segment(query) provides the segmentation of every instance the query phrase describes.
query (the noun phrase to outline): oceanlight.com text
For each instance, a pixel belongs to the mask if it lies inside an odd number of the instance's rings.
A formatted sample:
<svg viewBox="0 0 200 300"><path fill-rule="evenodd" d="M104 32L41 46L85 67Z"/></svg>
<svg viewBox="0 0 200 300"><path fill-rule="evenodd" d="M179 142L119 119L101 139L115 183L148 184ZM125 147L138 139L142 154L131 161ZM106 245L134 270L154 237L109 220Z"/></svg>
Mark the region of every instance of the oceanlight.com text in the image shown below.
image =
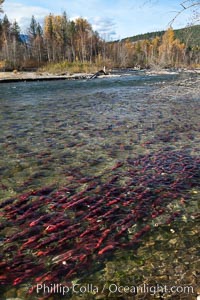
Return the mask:
<svg viewBox="0 0 200 300"><path fill-rule="evenodd" d="M136 286L134 285L120 285L115 283L107 284L101 287L97 285L91 284L73 284L70 286L59 284L53 283L49 285L41 284L37 284L36 289L36 293L49 294L58 294L63 296L69 294L80 294L93 293L91 294L105 293L109 292L109 294L135 294L133 295L140 294L149 294L154 295L158 293L167 294L195 294L193 286L188 285L182 286L176 286L162 285L158 284L154 285L144 284Z"/></svg>

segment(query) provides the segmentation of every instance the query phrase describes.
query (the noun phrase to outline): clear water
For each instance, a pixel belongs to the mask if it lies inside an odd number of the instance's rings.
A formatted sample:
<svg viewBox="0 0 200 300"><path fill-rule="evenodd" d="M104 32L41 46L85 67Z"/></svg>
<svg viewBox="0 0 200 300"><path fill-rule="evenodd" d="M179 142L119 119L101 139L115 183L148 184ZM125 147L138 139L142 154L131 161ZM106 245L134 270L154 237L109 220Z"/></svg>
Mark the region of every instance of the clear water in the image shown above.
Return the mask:
<svg viewBox="0 0 200 300"><path fill-rule="evenodd" d="M118 159L122 159L128 153L139 146L137 141L145 139L145 126L151 127L152 136L157 122L153 119L161 112L155 111L155 102L150 110L148 100L148 94L153 88L153 84L172 79L172 77L152 76L131 76L90 80L42 82L28 82L1 84L0 89L0 167L2 188L0 192L1 197L6 198L30 188L36 188L51 183L62 184L65 169L73 166L90 173L99 172L109 164ZM123 142L131 150L120 151L120 146Z"/></svg>
<svg viewBox="0 0 200 300"><path fill-rule="evenodd" d="M183 151L191 156L198 157L200 148L199 123L199 97L178 97L171 97L163 93L155 93L158 89L166 83L172 83L179 77L172 75L147 76L142 72L136 72L132 75L92 80L75 80L9 83L0 85L0 195L1 201L46 186L53 186L55 190L72 185L75 178L87 178L100 176L102 184L106 183L113 174L112 169L118 162L123 162L140 156L157 152L161 149L168 147L175 151ZM170 265L177 258L177 263L172 269L178 266L184 279L183 274L190 275L196 272L198 259L197 248L197 221L195 213L198 209L199 190L197 186L186 192L190 195L186 209L179 223L172 228L159 229L142 244L138 251L138 256L124 265L119 258L124 256L123 252L118 254L116 261L110 263L110 273L117 264L119 269L127 268L127 273L138 272L144 280L151 277L150 265L158 269L160 262L167 273L171 272L164 264ZM171 210L183 209L178 198L172 204ZM118 183L122 186L127 181L127 177L122 177ZM164 276L161 271L156 273L155 269L156 278ZM140 264L147 256L150 263ZM152 224L156 227L160 219L156 218ZM191 265L186 273L185 261ZM111 280L110 275L105 275L105 280ZM175 234L171 236L169 231L175 229ZM12 287L7 287L5 293L9 292ZM11 296L19 294L16 289ZM152 258L148 257L151 248ZM183 266L179 256L184 260ZM171 259L167 252L171 251ZM183 199L186 191L183 191ZM174 277L170 275L173 282Z"/></svg>

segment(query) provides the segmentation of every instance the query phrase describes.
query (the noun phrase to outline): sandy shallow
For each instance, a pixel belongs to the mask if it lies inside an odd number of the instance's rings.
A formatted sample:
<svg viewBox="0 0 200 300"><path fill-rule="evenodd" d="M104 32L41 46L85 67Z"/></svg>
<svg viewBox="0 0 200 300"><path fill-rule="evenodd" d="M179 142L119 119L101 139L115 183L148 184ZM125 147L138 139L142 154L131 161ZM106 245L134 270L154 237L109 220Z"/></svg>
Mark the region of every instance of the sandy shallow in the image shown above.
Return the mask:
<svg viewBox="0 0 200 300"><path fill-rule="evenodd" d="M55 79L72 79L78 77L87 77L93 75L87 74L75 74L71 75L66 73L67 74L61 75L56 74L52 74L45 72L46 73L30 72L16 72L18 73L12 72L0 72L0 81L5 81L30 80Z"/></svg>
<svg viewBox="0 0 200 300"><path fill-rule="evenodd" d="M30 80L30 81L35 80L45 80L74 79L88 79L94 74L83 73L79 73L71 74L66 72L65 74L53 74L46 72L42 73L36 72L0 72L0 82L4 82ZM195 69L191 70L183 69L175 71L167 70L162 69L164 70L147 70L145 71L146 75L157 75L187 73L191 73L200 74L200 69ZM110 74L108 75L102 75L98 76L98 78L107 77L111 77L122 76L118 74Z"/></svg>

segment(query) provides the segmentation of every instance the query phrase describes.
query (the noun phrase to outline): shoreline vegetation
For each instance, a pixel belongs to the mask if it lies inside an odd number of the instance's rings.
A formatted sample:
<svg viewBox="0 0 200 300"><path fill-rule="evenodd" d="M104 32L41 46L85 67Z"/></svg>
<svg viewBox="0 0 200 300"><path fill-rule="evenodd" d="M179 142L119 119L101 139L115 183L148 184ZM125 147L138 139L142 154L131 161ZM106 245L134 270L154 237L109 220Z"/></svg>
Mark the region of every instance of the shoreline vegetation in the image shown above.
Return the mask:
<svg viewBox="0 0 200 300"><path fill-rule="evenodd" d="M77 79L82 78L82 73L87 73L83 77L87 79L87 74L98 72L104 65L108 70L116 68L143 70L159 69L195 69L200 67L200 48L198 39L195 43L193 39L196 27L191 26L187 34L187 39L177 38L172 27L168 28L162 36L156 36L152 38L133 41L129 38L125 40L113 41L107 41L100 36L85 19L79 18L74 22L69 21L65 12L62 16L56 16L51 14L45 17L43 28L32 16L31 22L26 34L22 34L17 23L10 23L6 14L0 22L0 71L16 73L15 80L19 71L35 71L38 77L37 80L43 80L42 77L46 76L49 80L56 75L59 80L63 75L63 79L67 78ZM34 80L35 76L25 76L27 80Z"/></svg>
<svg viewBox="0 0 200 300"><path fill-rule="evenodd" d="M26 72L28 71L18 71L14 70L13 72L0 72L0 83L4 83L26 81L34 81L57 80L69 80L86 79L101 78L105 78L121 76L125 76L133 75L133 71L143 71L145 75L162 75L179 74L183 73L187 74L200 74L200 68L192 69L179 69L181 68L175 69L146 69L140 70L132 68L125 68L127 69L122 69L124 72L122 75L117 72L114 73L113 70L109 70L109 71L105 73L101 70L94 72L81 72L75 73L77 72L71 73L66 71L61 73L54 72L32 71ZM121 69L118 69L120 73Z"/></svg>

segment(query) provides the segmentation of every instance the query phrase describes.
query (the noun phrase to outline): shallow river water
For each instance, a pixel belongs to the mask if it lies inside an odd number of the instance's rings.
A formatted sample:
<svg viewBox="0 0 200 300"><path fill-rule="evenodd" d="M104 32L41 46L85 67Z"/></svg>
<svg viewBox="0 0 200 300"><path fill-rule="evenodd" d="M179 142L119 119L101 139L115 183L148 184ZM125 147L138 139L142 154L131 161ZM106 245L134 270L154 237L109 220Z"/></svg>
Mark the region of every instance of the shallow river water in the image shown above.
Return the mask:
<svg viewBox="0 0 200 300"><path fill-rule="evenodd" d="M156 131L162 131L166 120L169 125L173 118L171 114L173 108L166 103L148 103L152 100L148 96L154 85L166 80L166 76L151 77L139 75L87 81L66 81L1 84L1 92L0 97L1 105L0 134L1 150L0 160L2 189L0 193L3 198L17 194L27 188L36 188L51 183L62 184L66 168L73 167L87 173L99 173L110 164L129 155L141 153L140 144L148 139L153 138Z"/></svg>
<svg viewBox="0 0 200 300"><path fill-rule="evenodd" d="M28 297L28 290L37 284L59 284L61 293L50 290L49 299L195 299L198 293L199 271L198 234L199 206L199 151L200 147L199 124L199 97L182 97L176 90L171 98L165 91L164 86L172 83L172 90L179 75L161 75L147 76L142 72L135 72L119 77L106 78L91 80L74 80L9 83L0 84L0 166L1 230L0 241L2 266L0 266L2 287L0 299L18 298L23 299L37 299L44 296L44 290L36 291ZM183 289L184 285L189 285L194 289L193 293L164 291L153 294L148 291L135 295L129 290L128 294L123 289L115 290L116 286L129 286L145 284L176 285ZM81 284L74 289L70 289L63 298L61 286L65 286L69 282ZM81 286L94 285L80 291Z"/></svg>

